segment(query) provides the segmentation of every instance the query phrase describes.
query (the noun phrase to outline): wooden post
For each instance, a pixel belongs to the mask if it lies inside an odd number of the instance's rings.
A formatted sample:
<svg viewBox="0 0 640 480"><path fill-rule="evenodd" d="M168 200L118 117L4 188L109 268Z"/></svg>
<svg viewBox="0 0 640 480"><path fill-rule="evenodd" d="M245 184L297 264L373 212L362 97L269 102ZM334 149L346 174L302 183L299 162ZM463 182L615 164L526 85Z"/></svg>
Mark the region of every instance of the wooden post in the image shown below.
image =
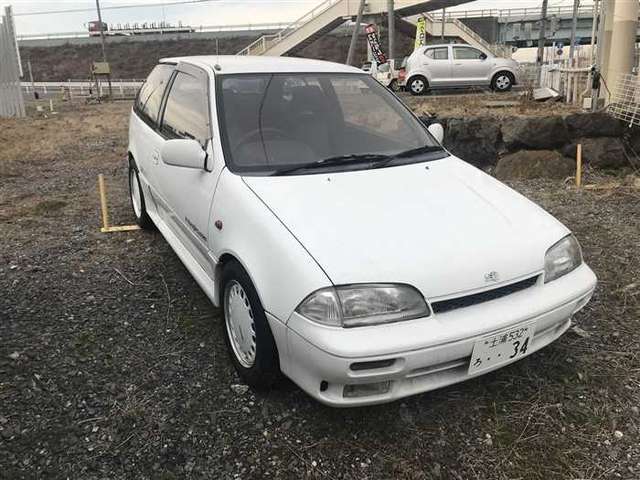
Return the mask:
<svg viewBox="0 0 640 480"><path fill-rule="evenodd" d="M582 146L581 144L577 144L576 149L577 147L576 154L576 175L575 179L576 183L576 187L579 189L581 187L582 167Z"/></svg>
<svg viewBox="0 0 640 480"><path fill-rule="evenodd" d="M102 218L103 227L103 231L106 231L109 227L108 209L107 205L106 196L106 189L103 174L99 174L98 179L99 192L100 198Z"/></svg>
<svg viewBox="0 0 640 480"><path fill-rule="evenodd" d="M98 178L98 182L102 220L102 226L100 230L104 233L111 232L120 232L140 230L139 225L110 226L109 224L108 207L107 202L106 187L103 174L99 174Z"/></svg>

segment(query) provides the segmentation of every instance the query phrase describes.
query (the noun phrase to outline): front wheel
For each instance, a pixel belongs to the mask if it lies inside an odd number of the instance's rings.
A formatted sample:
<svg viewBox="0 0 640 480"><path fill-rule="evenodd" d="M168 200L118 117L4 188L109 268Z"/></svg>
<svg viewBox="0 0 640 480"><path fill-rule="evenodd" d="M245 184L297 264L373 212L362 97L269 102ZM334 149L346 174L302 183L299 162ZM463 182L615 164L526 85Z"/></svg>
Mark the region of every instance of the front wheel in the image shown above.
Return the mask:
<svg viewBox="0 0 640 480"><path fill-rule="evenodd" d="M222 300L225 323L226 340L231 354L232 361L239 375L249 386L260 389L271 388L281 377L277 348L261 302L249 276L239 263L234 261L224 265L222 273Z"/></svg>
<svg viewBox="0 0 640 480"><path fill-rule="evenodd" d="M428 82L424 77L420 76L416 76L411 78L408 84L409 89L412 95L423 95L426 91L428 87Z"/></svg>
<svg viewBox="0 0 640 480"><path fill-rule="evenodd" d="M491 86L494 91L501 92L505 92L511 90L514 83L514 78L512 74L508 72L498 72L493 78Z"/></svg>

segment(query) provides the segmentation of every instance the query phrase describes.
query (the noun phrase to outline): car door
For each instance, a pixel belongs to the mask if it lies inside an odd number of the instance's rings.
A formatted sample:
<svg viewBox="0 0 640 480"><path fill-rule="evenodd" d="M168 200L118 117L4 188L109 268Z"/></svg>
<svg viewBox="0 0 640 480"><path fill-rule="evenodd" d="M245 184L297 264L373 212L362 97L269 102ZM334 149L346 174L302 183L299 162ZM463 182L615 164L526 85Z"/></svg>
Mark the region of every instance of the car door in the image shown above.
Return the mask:
<svg viewBox="0 0 640 480"><path fill-rule="evenodd" d="M489 83L489 74L492 67L492 62L485 53L475 48L468 46L453 46L453 76L456 82L461 85L485 85Z"/></svg>
<svg viewBox="0 0 640 480"><path fill-rule="evenodd" d="M177 139L195 139L208 156L203 168L192 168L170 165L160 161L157 165L157 175L164 222L181 241L205 272L213 279L213 264L209 255L210 247L208 235L210 218L210 211L218 178L224 165L223 158L213 138L211 101L214 84L208 72L191 64L179 63L164 102L159 131L165 143ZM162 155L162 146L160 146L160 158Z"/></svg>
<svg viewBox="0 0 640 480"><path fill-rule="evenodd" d="M443 86L447 86L451 78L451 64L449 47L445 46L424 49L423 65L429 73L429 82L431 87Z"/></svg>
<svg viewBox="0 0 640 480"><path fill-rule="evenodd" d="M151 72L138 93L133 109L135 115L132 115L129 131L130 135L131 150L138 169L138 173L148 204L146 208L156 214L155 191L157 187L154 175L159 158L159 149L163 140L157 131L162 101L175 67L173 64L159 64Z"/></svg>

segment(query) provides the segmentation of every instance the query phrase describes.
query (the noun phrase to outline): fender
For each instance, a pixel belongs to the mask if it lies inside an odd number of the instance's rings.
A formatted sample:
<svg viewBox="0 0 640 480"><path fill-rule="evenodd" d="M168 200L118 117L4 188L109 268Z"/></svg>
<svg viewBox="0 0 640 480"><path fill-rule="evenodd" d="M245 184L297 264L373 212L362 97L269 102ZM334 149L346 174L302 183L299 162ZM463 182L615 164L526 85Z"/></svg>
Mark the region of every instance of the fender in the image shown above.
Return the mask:
<svg viewBox="0 0 640 480"><path fill-rule="evenodd" d="M228 258L235 258L245 268L255 287L266 311L286 323L292 313L302 300L314 291L332 285L331 281L319 265L292 233L268 207L246 184L241 177L225 169L222 173L214 198L209 230L210 247L216 263L216 271L214 285L214 296L220 304L220 267Z"/></svg>

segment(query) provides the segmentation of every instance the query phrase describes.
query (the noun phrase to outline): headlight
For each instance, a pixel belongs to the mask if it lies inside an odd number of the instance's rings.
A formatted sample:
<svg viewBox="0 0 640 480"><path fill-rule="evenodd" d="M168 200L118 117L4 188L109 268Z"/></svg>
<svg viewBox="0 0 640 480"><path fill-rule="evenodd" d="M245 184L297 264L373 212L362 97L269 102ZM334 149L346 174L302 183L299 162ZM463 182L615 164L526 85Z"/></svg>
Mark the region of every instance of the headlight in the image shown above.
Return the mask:
<svg viewBox="0 0 640 480"><path fill-rule="evenodd" d="M362 284L327 288L316 291L304 300L295 311L313 321L326 325L335 326L350 327L381 324L412 319L429 315L429 310L423 296L414 288L408 285L380 284Z"/></svg>
<svg viewBox="0 0 640 480"><path fill-rule="evenodd" d="M551 247L547 252L545 256L545 284L570 272L579 266L582 262L582 255L580 246L576 238L572 235L568 235Z"/></svg>

